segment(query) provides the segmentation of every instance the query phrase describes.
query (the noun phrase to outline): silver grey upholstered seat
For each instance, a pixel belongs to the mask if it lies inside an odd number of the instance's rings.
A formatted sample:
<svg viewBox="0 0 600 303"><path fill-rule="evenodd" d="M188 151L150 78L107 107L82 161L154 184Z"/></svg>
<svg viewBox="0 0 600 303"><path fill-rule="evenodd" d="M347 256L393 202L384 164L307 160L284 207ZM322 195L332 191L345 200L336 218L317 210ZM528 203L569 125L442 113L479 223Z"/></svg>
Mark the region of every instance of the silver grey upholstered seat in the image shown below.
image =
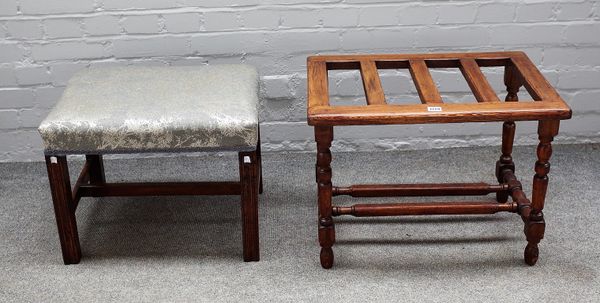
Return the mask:
<svg viewBox="0 0 600 303"><path fill-rule="evenodd" d="M60 154L94 152L99 153L223 150L242 151L256 149L258 134L258 75L253 67L245 65L216 65L212 66L176 67L116 67L87 70L76 74L69 82L62 98L39 127L47 154Z"/></svg>

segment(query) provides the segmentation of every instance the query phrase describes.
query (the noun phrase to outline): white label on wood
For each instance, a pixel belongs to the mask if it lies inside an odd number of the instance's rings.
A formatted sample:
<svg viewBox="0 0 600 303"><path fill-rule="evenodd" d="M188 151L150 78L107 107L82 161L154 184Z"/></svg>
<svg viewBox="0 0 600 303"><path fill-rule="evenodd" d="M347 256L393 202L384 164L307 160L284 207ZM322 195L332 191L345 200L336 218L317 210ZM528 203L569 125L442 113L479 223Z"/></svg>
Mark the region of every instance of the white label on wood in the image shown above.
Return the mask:
<svg viewBox="0 0 600 303"><path fill-rule="evenodd" d="M244 156L244 160L243 158L244 163L251 163L251 160L249 156Z"/></svg>
<svg viewBox="0 0 600 303"><path fill-rule="evenodd" d="M430 112L441 112L442 110L442 108L440 107L433 107L429 106L431 107L427 107L427 111Z"/></svg>
<svg viewBox="0 0 600 303"><path fill-rule="evenodd" d="M57 164L57 157L52 157L54 156L50 157L50 162L53 164Z"/></svg>

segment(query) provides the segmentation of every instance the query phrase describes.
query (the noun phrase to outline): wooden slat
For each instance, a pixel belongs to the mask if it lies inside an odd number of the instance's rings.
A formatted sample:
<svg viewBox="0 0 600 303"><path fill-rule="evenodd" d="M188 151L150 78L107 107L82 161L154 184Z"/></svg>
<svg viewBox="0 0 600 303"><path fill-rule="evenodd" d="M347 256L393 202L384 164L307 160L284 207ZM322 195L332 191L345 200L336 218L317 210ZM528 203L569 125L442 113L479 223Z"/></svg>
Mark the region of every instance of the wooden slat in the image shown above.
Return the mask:
<svg viewBox="0 0 600 303"><path fill-rule="evenodd" d="M308 109L308 125L320 125L324 126L343 125L395 124L451 123L505 121L568 119L571 117L571 109L563 102L549 102L503 102L497 103L487 102L483 103L443 104L436 105L441 111L429 111L429 104L412 104L400 105L395 104L364 106L338 106L332 107L324 106Z"/></svg>
<svg viewBox="0 0 600 303"><path fill-rule="evenodd" d="M369 105L380 104L386 104L384 92L375 62L370 60L364 60L360 62L360 68L362 79L364 89L367 102Z"/></svg>
<svg viewBox="0 0 600 303"><path fill-rule="evenodd" d="M460 60L460 69L473 93L478 102L500 102L500 100L490 85L485 76L481 71L479 66L475 60L471 58L464 58Z"/></svg>
<svg viewBox="0 0 600 303"><path fill-rule="evenodd" d="M515 66L522 76L525 83L524 84L530 95L537 101L563 101L555 90L524 53L520 53L511 58Z"/></svg>
<svg viewBox="0 0 600 303"><path fill-rule="evenodd" d="M308 101L309 107L316 106L323 106L329 104L328 81L328 76L326 64L324 61L320 61L310 60L315 57L309 57L307 64L308 74Z"/></svg>
<svg viewBox="0 0 600 303"><path fill-rule="evenodd" d="M410 67L410 71L417 90L419 94L422 103L443 103L441 96L434 82L432 77L426 64L423 60L409 60Z"/></svg>

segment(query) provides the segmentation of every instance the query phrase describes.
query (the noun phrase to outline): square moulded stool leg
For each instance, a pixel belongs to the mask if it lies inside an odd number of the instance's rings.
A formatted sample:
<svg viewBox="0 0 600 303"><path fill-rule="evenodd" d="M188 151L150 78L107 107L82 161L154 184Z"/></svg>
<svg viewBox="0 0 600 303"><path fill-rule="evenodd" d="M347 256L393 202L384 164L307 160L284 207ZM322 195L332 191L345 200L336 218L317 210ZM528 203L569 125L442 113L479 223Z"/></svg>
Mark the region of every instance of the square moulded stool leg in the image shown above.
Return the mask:
<svg viewBox="0 0 600 303"><path fill-rule="evenodd" d="M39 127L45 146L46 162L64 264L75 264L80 262L82 254L77 230L76 211L81 197L198 195L239 195L241 199L243 261L256 261L260 260L259 243L258 197L262 190L262 172L257 105L258 76L253 68L243 65L222 65L224 66L170 68L140 67L112 68L81 72L71 80L61 100ZM213 182L163 182L111 183L106 180L102 155L119 153L188 152L193 151L233 151L238 153L239 169L239 181ZM74 154L86 154L86 160L77 181L71 186L66 156ZM114 93L107 97L107 91Z"/></svg>
<svg viewBox="0 0 600 303"><path fill-rule="evenodd" d="M524 252L525 264L533 265L537 262L539 253L538 245L544 236L545 226L543 211L548 183L549 161L552 152L551 143L558 132L560 120L571 118L571 110L523 52L496 52L490 53L408 54L313 56L308 58L308 124L314 127L317 150L316 178L318 189L318 237L321 248L320 259L323 268L332 268L334 261L333 246L336 239L334 217L348 215L360 217L380 216L492 214L503 211L516 213L522 218L527 242ZM330 150L334 136L334 127L371 125L494 122L503 121L502 136L502 154L496 165L496 178L500 184L472 183L419 184L363 184L347 186L333 186L332 181L332 155ZM515 121L538 121L538 133L539 141L531 201L526 197L521 184L515 176L515 165L511 156L515 130ZM328 82L328 70L360 70L367 105L336 106L329 103ZM377 69L407 69L411 74L422 104L389 104L385 97ZM347 195L355 197L484 195L496 193L496 201L428 202L373 204L357 204L349 206L334 205L332 197L340 195ZM460 70L472 91L476 100L469 103L444 103L429 71L430 68L455 68ZM505 71L504 80L508 93L504 101L499 100L479 67L503 67ZM534 100L519 100L516 93L524 86Z"/></svg>

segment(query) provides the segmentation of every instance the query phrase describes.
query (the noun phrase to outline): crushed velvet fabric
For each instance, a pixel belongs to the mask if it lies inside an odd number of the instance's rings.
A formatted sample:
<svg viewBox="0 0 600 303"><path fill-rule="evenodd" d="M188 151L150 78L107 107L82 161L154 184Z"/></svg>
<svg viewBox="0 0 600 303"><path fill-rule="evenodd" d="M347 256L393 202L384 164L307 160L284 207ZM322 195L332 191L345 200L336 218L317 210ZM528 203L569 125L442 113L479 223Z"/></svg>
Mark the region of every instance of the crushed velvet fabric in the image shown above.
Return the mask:
<svg viewBox="0 0 600 303"><path fill-rule="evenodd" d="M39 127L47 154L94 152L106 153L115 152L131 152L217 150L252 150L256 148L258 133L258 75L253 67L245 65L214 65L216 66L154 67L115 67L86 70L75 75L69 82L61 99Z"/></svg>

